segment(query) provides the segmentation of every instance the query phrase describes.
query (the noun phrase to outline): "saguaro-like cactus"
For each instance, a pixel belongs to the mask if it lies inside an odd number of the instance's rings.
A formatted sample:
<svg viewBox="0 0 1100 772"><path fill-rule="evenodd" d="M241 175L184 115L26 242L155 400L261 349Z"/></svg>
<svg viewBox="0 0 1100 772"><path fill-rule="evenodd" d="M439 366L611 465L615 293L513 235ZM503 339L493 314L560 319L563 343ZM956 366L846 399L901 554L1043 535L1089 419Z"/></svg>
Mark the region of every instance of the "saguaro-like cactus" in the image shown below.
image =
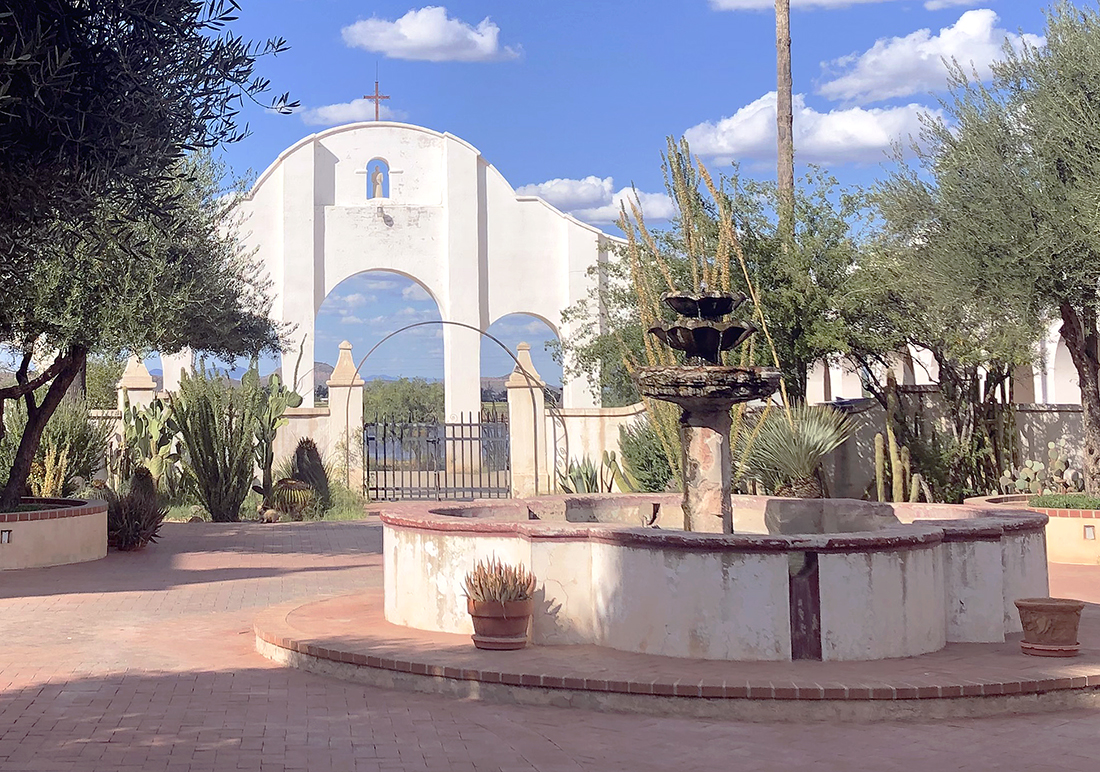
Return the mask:
<svg viewBox="0 0 1100 772"><path fill-rule="evenodd" d="M881 433L875 434L875 475L877 499L881 503L886 500L885 485L885 440Z"/></svg>

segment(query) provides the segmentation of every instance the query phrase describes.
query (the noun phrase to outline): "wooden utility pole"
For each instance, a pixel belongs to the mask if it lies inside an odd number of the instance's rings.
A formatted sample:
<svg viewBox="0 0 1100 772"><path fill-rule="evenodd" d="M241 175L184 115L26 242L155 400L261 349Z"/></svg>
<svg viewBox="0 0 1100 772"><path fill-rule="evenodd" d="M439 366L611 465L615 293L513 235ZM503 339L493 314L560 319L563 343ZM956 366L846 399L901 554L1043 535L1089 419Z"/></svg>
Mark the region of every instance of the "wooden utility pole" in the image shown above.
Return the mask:
<svg viewBox="0 0 1100 772"><path fill-rule="evenodd" d="M791 59L790 0L775 0L777 65L777 120L779 221L781 242L784 252L792 251L794 244L794 156L793 133L793 85Z"/></svg>

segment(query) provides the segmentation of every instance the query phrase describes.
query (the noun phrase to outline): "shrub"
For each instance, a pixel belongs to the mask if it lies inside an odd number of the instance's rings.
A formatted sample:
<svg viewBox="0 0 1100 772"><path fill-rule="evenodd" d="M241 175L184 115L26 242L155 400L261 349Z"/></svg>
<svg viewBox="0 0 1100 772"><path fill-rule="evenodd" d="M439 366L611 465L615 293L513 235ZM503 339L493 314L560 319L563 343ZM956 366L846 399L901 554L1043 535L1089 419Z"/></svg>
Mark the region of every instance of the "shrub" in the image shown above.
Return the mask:
<svg viewBox="0 0 1100 772"><path fill-rule="evenodd" d="M60 496L72 496L79 488L78 479L84 482L91 480L103 465L106 458L111 425L107 422L92 420L85 401L66 397L46 425L32 467L32 476L28 481L33 495ZM0 485L6 480L26 422L26 407L20 401L13 401L4 413L6 435L0 442Z"/></svg>
<svg viewBox="0 0 1100 772"><path fill-rule="evenodd" d="M179 390L172 400L187 456L187 463L200 499L215 522L235 522L239 520L241 507L251 487L253 466L253 432L258 395L255 390L247 387L233 388L224 380L201 371L194 375L184 374Z"/></svg>
<svg viewBox="0 0 1100 772"><path fill-rule="evenodd" d="M620 427L619 436L619 447L626 470L637 482L641 491L660 492L666 490L673 473L656 431L648 419L629 426Z"/></svg>
<svg viewBox="0 0 1100 772"><path fill-rule="evenodd" d="M775 409L768 411L739 435L739 458L744 456L745 473L775 495L803 498L820 498L823 494L820 476L820 467L824 456L846 441L853 429L852 421L845 415L828 406L798 405L787 410Z"/></svg>
<svg viewBox="0 0 1100 772"><path fill-rule="evenodd" d="M1028 502L1028 506L1041 508L1054 509L1100 510L1100 497L1090 496L1081 493L1071 494L1049 494L1031 497Z"/></svg>
<svg viewBox="0 0 1100 772"><path fill-rule="evenodd" d="M144 467L138 467L131 478L128 492L120 499L115 492L103 483L97 482L82 493L82 497L91 500L102 500L107 503L108 515L108 544L122 551L130 551L142 549L150 543L155 543L168 510L161 500L151 473Z"/></svg>

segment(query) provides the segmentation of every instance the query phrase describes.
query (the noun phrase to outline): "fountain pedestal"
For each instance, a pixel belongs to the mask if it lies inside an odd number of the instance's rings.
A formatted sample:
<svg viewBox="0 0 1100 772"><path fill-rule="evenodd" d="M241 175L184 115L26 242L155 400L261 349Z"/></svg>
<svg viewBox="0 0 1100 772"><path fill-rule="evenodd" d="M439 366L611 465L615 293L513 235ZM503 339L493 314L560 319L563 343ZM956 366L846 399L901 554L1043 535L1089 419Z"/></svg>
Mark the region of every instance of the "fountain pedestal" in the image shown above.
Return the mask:
<svg viewBox="0 0 1100 772"><path fill-rule="evenodd" d="M642 368L633 375L640 392L644 396L677 404L681 409L680 427L682 455L684 529L690 531L733 533L731 495L732 491L731 408L736 404L770 396L778 387L780 372L773 368L748 368L705 365L699 366Z"/></svg>

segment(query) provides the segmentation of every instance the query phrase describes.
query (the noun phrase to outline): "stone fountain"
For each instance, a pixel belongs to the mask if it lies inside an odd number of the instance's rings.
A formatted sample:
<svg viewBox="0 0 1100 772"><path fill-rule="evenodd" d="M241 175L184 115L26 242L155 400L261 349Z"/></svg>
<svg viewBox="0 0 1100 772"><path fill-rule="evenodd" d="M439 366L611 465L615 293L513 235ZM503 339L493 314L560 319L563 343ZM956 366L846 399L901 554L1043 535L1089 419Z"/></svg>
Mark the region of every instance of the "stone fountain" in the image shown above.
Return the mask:
<svg viewBox="0 0 1100 772"><path fill-rule="evenodd" d="M746 301L744 294L732 295L704 291L700 294L666 293L662 299L678 316L672 323L656 325L648 331L670 347L683 352L686 360L683 365L641 368L633 375L641 395L679 405L681 409L681 434L684 529L690 531L733 533L732 490L731 409L734 405L768 397L778 389L780 374L776 368L724 366L720 364L722 352L735 349L757 331L753 323L724 320Z"/></svg>

